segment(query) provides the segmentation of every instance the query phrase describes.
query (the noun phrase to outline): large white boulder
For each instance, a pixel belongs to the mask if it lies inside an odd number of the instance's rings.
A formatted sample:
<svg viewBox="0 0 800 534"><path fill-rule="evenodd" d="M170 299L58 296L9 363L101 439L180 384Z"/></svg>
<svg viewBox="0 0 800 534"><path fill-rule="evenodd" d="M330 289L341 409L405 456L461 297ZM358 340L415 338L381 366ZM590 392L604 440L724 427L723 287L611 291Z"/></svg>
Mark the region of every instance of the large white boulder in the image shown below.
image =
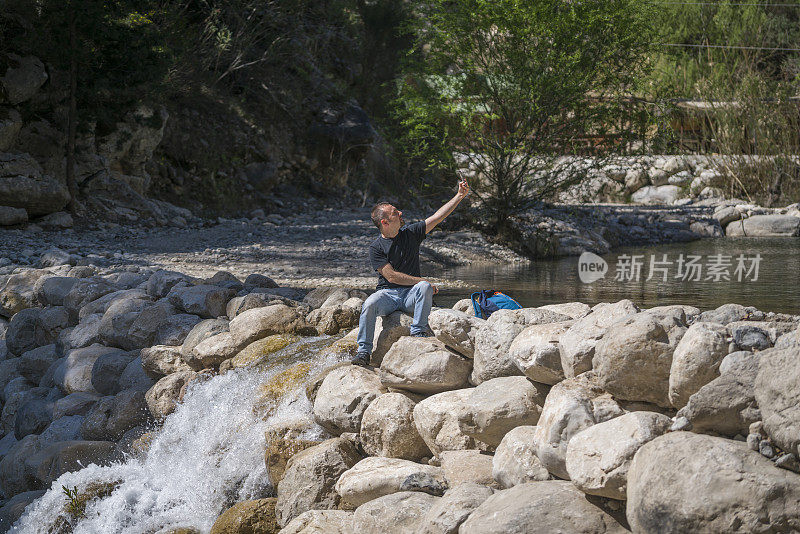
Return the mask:
<svg viewBox="0 0 800 534"><path fill-rule="evenodd" d="M609 327L621 318L640 311L630 300L622 300L615 303L602 303L595 306L590 314L575 321L565 333L560 336L559 343L563 372L568 379L591 369L596 346L599 339L603 337Z"/></svg>
<svg viewBox="0 0 800 534"><path fill-rule="evenodd" d="M495 492L487 486L471 482L466 482L447 490L441 499L437 500L424 516L417 531L420 534L457 534L459 526L466 520L470 513Z"/></svg>
<svg viewBox="0 0 800 534"><path fill-rule="evenodd" d="M625 412L610 395L597 385L596 378L590 373L585 373L574 378L565 380L553 386L545 401L536 429L534 439L537 455L542 464L551 474L564 479L568 478L566 467L566 452L569 441L579 432L595 424L621 416Z"/></svg>
<svg viewBox="0 0 800 534"><path fill-rule="evenodd" d="M561 360L559 345L559 338L572 326L573 320L539 325L533 325L526 328L515 338L509 349L511 357L518 368L531 380L545 384L554 385L565 378Z"/></svg>
<svg viewBox="0 0 800 534"><path fill-rule="evenodd" d="M187 354L183 354L183 359L188 366L195 370L217 367L224 361L234 357L238 354L242 347L236 341L231 332L222 332L204 339L200 342Z"/></svg>
<svg viewBox="0 0 800 534"><path fill-rule="evenodd" d="M340 498L334 487L341 474L356 464L362 457L351 441L340 438L333 438L306 449L291 457L287 463L284 475L277 487L277 502L275 510L279 526L286 526L292 519L309 510L336 509L340 503Z"/></svg>
<svg viewBox="0 0 800 534"><path fill-rule="evenodd" d="M465 404L465 410L460 413L459 420L460 429L466 434L493 447L499 445L505 434L516 426L534 425L538 422L549 388L545 385L533 383L526 378L516 376L495 378L482 383L472 390Z"/></svg>
<svg viewBox="0 0 800 534"><path fill-rule="evenodd" d="M426 514L439 499L431 495L414 491L395 493L378 498L368 502L357 508L353 517L352 531L361 534L384 534L390 532L416 532L421 524Z"/></svg>
<svg viewBox="0 0 800 534"><path fill-rule="evenodd" d="M140 350L141 365L146 373L153 378L159 378L174 372L192 370L183 360L181 352L181 347L173 346L157 345Z"/></svg>
<svg viewBox="0 0 800 534"><path fill-rule="evenodd" d="M398 341L401 337L410 335L410 326L413 320L412 317L398 311L386 316L379 316L376 321L373 343L373 351L371 357L371 364L375 366L380 366L385 355L397 340Z"/></svg>
<svg viewBox="0 0 800 534"><path fill-rule="evenodd" d="M674 347L670 343L666 330L654 317L647 313L641 313L632 316L611 326L597 346L593 361L593 366L598 378L598 385L616 397L624 400L649 402L665 407L670 406L668 396L670 372Z"/></svg>
<svg viewBox="0 0 800 534"><path fill-rule="evenodd" d="M611 420L594 425L576 434L569 442L566 455L566 468L570 478L579 489L588 494L621 500L626 500L627 482L627 473L634 455L642 445L665 433L671 425L671 419L665 415L652 412L632 412Z"/></svg>
<svg viewBox="0 0 800 534"><path fill-rule="evenodd" d="M175 410L178 402L182 387L197 375L192 371L178 371L162 378L149 389L145 395L145 399L149 410L153 417L158 421L162 421Z"/></svg>
<svg viewBox="0 0 800 534"><path fill-rule="evenodd" d="M756 533L800 531L800 477L796 474L778 467L742 442L686 432L672 432L657 438L644 445L635 455L629 470L626 515L633 533L660 532L668 525L671 532L729 532Z"/></svg>
<svg viewBox="0 0 800 534"><path fill-rule="evenodd" d="M522 374L509 354L510 347L515 338L529 325L551 323L569 320L568 316L548 310L533 308L525 308L514 310L500 310L492 314L486 322L478 329L475 339L474 365L471 377L471 382L476 385L489 379L506 376L517 376Z"/></svg>
<svg viewBox="0 0 800 534"><path fill-rule="evenodd" d="M579 302L571 302L567 303L555 304L540 306L539 309L551 311L565 315L574 320L579 319L591 313L591 307L585 303Z"/></svg>
<svg viewBox="0 0 800 534"><path fill-rule="evenodd" d="M442 495L447 488L443 470L439 467L421 464L401 459L393 458L367 457L342 474L336 483L335 488L344 503L356 507L379 497L403 491L416 491L438 496Z"/></svg>
<svg viewBox="0 0 800 534"><path fill-rule="evenodd" d="M10 318L20 310L33 307L37 305L37 300L34 288L36 282L42 277L50 274L47 270L41 269L29 269L18 273L10 275L0 289L0 315Z"/></svg>
<svg viewBox="0 0 800 534"><path fill-rule="evenodd" d="M290 521L280 532L282 534L352 534L353 512L342 510L309 510L299 515Z"/></svg>
<svg viewBox="0 0 800 534"><path fill-rule="evenodd" d="M317 332L321 335L334 335L342 331L358 326L359 320L359 314L356 309L349 306L340 305L323 307L312 311L306 317L307 322L316 328Z"/></svg>
<svg viewBox="0 0 800 534"><path fill-rule="evenodd" d="M588 500L584 494L568 481L552 480L520 484L508 489L496 492L475 509L459 529L459 534L547 534L558 532L603 534L608 533L626 533L626 529L608 513Z"/></svg>
<svg viewBox="0 0 800 534"><path fill-rule="evenodd" d="M449 347L466 357L472 358L474 354L475 335L480 326L486 322L482 319L478 318L463 312L451 309L438 309L431 312L428 321L430 327L439 340Z"/></svg>
<svg viewBox="0 0 800 534"><path fill-rule="evenodd" d="M363 413L360 430L360 441L367 454L374 456L390 457L416 461L432 454L414 425L413 411L416 404L405 395L393 392L383 394L376 398Z"/></svg>
<svg viewBox="0 0 800 534"><path fill-rule="evenodd" d="M439 340L432 338L403 337L396 341L383 358L379 372L380 377L384 386L428 395L450 390L459 389L467 386L469 374L472 368L472 361L448 348Z"/></svg>
<svg viewBox="0 0 800 534"><path fill-rule="evenodd" d="M275 334L286 333L293 333L303 335L313 335L317 333L315 328L307 323L303 314L298 309L281 304L276 304L260 308L250 309L236 316L229 324L229 330L237 346L244 347L256 340Z"/></svg>
<svg viewBox="0 0 800 534"><path fill-rule="evenodd" d="M202 341L210 337L220 333L229 331L229 321L224 319L205 319L194 325L182 343L181 348L181 353L186 357L190 357L192 350Z"/></svg>
<svg viewBox="0 0 800 534"><path fill-rule="evenodd" d="M690 326L675 349L673 355L669 378L669 399L673 406L680 408L686 405L690 396L719 375L718 369L722 360L728 353L729 340L726 327L719 324L707 322L699 322Z"/></svg>
<svg viewBox="0 0 800 534"><path fill-rule="evenodd" d="M760 357L752 354L750 357L731 362L729 368L718 377L702 387L690 397L688 403L678 411L677 416L685 418L691 423L693 432L715 434L733 437L738 434L748 435L750 424L763 419L755 398L754 385L758 371Z"/></svg>
<svg viewBox="0 0 800 534"><path fill-rule="evenodd" d="M496 486L492 473L493 456L483 451L475 450L459 450L455 451L442 451L439 456L441 468L448 487L454 487L468 483L475 483L487 486Z"/></svg>
<svg viewBox="0 0 800 534"><path fill-rule="evenodd" d="M638 204L645 204L649 205L662 204L670 205L676 200L681 197L681 188L676 185L662 185L658 186L645 186L633 193L631 197L632 202Z"/></svg>
<svg viewBox="0 0 800 534"><path fill-rule="evenodd" d="M800 235L800 218L789 215L769 214L771 215L754 215L745 219L730 222L725 228L725 232L727 236L765 237L782 236L794 237Z"/></svg>
<svg viewBox="0 0 800 534"><path fill-rule="evenodd" d="M314 400L313 411L315 421L335 436L345 432L359 432L363 415L369 404L386 391L382 386L377 373L358 366L349 365L334 369L324 378Z"/></svg>
<svg viewBox="0 0 800 534"><path fill-rule="evenodd" d="M472 393L472 389L463 389L436 394L421 401L415 406L413 411L414 423L421 437L434 455L438 455L442 450L486 449L488 445L478 441L464 433L459 426L459 417L467 411L466 403Z"/></svg>
<svg viewBox="0 0 800 534"><path fill-rule="evenodd" d="M755 398L763 416L764 428L769 436L784 450L800 454L798 447L800 443L800 352L796 349L771 349L760 352L760 361L754 387Z"/></svg>
<svg viewBox="0 0 800 534"><path fill-rule="evenodd" d="M550 474L540 461L536 452L537 448L535 440L536 426L519 426L508 432L498 446L493 457L492 474L493 478L501 488L509 488L519 484L550 479Z"/></svg>

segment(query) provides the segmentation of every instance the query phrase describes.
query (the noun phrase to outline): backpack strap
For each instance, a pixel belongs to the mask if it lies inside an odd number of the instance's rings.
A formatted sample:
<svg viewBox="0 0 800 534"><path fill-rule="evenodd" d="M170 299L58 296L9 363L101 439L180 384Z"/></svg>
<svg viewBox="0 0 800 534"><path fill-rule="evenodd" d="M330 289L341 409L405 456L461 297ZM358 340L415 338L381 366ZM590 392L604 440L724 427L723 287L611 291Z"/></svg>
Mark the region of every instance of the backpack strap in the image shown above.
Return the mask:
<svg viewBox="0 0 800 534"><path fill-rule="evenodd" d="M476 291L478 292L473 292L470 297L474 310L475 316L479 318L483 318L483 316L478 303L476 300L476 296L480 296L482 292L480 291Z"/></svg>

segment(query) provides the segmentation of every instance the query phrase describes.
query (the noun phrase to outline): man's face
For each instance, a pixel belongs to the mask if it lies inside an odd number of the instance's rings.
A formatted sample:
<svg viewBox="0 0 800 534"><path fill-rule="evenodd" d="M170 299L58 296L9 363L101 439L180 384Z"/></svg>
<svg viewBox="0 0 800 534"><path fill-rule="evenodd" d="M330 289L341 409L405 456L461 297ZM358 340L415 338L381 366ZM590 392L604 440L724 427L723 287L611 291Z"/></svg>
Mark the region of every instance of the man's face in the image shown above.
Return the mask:
<svg viewBox="0 0 800 534"><path fill-rule="evenodd" d="M393 206L389 206L388 212L386 216L382 220L384 224L388 231L392 231L399 230L403 226L404 222L402 215L402 212Z"/></svg>

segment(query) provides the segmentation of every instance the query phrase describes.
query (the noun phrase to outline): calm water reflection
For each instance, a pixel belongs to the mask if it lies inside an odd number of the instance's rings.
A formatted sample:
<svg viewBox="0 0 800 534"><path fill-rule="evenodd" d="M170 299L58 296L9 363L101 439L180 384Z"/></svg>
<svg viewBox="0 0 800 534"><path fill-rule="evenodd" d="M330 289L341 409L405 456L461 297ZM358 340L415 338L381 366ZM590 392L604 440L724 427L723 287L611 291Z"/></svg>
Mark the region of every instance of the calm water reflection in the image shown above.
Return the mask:
<svg viewBox="0 0 800 534"><path fill-rule="evenodd" d="M670 304L690 304L706 310L731 302L754 306L765 311L800 314L800 238L719 238L679 244L642 247L621 248L603 257L609 269L604 278L589 284L581 283L578 274L578 257L538 261L529 266L468 266L453 268L444 272L442 277L461 280L475 287L502 290L518 300L526 307L573 301L580 301L591 305L601 302L611 302L626 298L643 307ZM678 275L678 261L681 254L686 261L692 255L701 257L702 271L700 281L684 280ZM616 280L617 270L626 260L623 256L643 255L639 281ZM729 280L709 280L709 265L715 255L730 256ZM744 255L745 267L749 268L756 254L760 255L757 280L753 281L753 274L742 273L742 281L738 281L735 271L738 255ZM449 306L465 295L465 290L445 290L434 299L437 306ZM657 262L662 260L665 253L670 264L655 264L667 270L667 282L663 281L663 271L656 271L648 282L652 254Z"/></svg>

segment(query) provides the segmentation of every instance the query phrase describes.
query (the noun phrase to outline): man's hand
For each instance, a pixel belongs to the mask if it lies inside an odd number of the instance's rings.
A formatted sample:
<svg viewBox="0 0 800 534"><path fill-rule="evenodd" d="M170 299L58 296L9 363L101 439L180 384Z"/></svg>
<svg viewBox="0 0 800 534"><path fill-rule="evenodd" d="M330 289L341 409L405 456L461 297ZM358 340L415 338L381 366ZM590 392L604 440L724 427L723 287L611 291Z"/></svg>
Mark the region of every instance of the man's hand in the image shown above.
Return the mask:
<svg viewBox="0 0 800 534"><path fill-rule="evenodd" d="M438 290L437 286L432 283L429 282L433 290L434 295L435 294L438 294L439 290Z"/></svg>
<svg viewBox="0 0 800 534"><path fill-rule="evenodd" d="M469 185L466 178L462 178L458 184L458 194L462 199L469 195L470 189Z"/></svg>

